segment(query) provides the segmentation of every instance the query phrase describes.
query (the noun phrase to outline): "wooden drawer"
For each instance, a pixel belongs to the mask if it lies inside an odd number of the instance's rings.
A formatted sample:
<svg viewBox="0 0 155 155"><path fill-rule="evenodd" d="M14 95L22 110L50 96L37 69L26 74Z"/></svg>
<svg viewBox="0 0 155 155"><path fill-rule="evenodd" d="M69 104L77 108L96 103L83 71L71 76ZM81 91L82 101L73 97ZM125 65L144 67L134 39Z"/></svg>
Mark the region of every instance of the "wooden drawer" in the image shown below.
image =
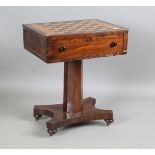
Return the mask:
<svg viewBox="0 0 155 155"><path fill-rule="evenodd" d="M50 61L54 60L53 59L57 61L59 60L66 61L64 60L80 59L97 57L104 56L115 55L119 54L123 54L127 51L124 51L124 33L120 33L122 34L108 35L104 35L88 37L79 38L71 39L57 40L53 40L49 39L48 42L48 60Z"/></svg>

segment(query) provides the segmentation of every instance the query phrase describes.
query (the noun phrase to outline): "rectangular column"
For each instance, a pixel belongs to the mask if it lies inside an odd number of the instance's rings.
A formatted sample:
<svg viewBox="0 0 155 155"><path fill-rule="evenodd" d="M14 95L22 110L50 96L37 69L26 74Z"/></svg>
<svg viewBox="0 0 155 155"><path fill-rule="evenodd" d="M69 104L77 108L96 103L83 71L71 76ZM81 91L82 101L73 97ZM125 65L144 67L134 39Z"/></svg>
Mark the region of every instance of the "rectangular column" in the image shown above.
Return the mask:
<svg viewBox="0 0 155 155"><path fill-rule="evenodd" d="M83 63L82 60L75 60L77 61L72 61L64 62L64 92L63 107L63 111L69 113L76 113L81 112L82 108L83 91L82 76L83 65L81 64Z"/></svg>

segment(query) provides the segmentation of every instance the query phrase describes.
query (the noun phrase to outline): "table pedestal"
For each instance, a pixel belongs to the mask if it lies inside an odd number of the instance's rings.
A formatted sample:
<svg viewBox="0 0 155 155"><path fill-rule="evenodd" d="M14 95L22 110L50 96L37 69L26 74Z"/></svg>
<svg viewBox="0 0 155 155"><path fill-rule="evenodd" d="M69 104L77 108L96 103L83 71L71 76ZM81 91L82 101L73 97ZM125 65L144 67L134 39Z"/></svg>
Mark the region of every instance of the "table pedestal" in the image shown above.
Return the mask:
<svg viewBox="0 0 155 155"><path fill-rule="evenodd" d="M79 123L82 122L102 119L106 121L107 125L111 125L109 124L113 122L113 114L112 110L103 110L95 108L95 104L96 100L94 98L90 97L83 99L82 75L82 74L82 60L75 60L77 61L72 61L64 62L64 91L63 104L49 105L35 105L34 108L34 116L36 120L38 120L44 115L51 117L53 118L46 123L49 135L52 135L57 132L57 128Z"/></svg>

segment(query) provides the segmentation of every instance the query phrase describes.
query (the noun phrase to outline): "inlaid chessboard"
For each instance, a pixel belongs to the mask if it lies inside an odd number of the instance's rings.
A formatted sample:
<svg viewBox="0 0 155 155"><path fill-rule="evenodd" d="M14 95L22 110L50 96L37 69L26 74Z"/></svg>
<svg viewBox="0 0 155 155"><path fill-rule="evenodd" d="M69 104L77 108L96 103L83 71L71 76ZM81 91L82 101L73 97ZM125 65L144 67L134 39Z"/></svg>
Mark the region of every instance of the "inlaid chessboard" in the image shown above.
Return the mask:
<svg viewBox="0 0 155 155"><path fill-rule="evenodd" d="M85 20L79 20L69 21L53 22L41 23L37 23L29 24L30 27L43 33L47 35L56 35L75 34L90 33L103 32L112 31L116 31L120 30L125 29L125 28L118 26L105 22L101 21L102 20L92 19L89 19Z"/></svg>

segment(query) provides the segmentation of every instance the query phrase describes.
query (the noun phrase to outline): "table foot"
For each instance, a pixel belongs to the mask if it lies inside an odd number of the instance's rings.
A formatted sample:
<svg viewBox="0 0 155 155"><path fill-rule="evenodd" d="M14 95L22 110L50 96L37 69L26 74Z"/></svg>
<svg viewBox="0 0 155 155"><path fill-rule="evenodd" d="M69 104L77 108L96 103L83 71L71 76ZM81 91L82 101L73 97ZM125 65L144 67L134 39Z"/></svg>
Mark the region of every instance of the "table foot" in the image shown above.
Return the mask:
<svg viewBox="0 0 155 155"><path fill-rule="evenodd" d="M104 119L108 126L109 125L113 122L113 114L112 110L103 110L95 108L95 104L96 100L94 98L90 97L85 99L84 99L82 103L82 111L78 113L71 113L63 112L63 104L49 105L38 105L34 106L34 116L36 120L38 120L44 115L51 117L52 119L46 122L47 128L47 132L48 132L50 136L54 135L57 131L58 128L68 126L70 125L88 121L95 120L99 120Z"/></svg>

